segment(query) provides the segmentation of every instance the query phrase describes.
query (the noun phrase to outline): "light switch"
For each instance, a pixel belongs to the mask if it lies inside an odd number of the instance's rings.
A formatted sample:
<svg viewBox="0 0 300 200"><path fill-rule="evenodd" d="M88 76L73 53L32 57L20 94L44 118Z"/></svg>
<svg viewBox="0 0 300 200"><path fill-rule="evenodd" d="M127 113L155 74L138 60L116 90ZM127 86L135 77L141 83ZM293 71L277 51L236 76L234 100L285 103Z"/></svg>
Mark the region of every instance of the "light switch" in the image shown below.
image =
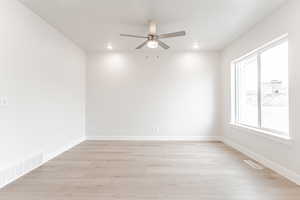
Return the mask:
<svg viewBox="0 0 300 200"><path fill-rule="evenodd" d="M1 96L0 99L0 106L3 107L8 106L8 98L4 96Z"/></svg>

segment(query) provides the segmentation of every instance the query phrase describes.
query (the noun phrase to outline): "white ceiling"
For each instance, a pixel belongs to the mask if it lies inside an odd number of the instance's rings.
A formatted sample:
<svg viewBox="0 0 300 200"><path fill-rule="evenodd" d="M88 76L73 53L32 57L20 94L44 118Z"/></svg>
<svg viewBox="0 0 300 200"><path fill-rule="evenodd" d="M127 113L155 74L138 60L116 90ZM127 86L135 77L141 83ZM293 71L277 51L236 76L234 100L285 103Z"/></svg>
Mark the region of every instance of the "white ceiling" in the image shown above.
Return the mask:
<svg viewBox="0 0 300 200"><path fill-rule="evenodd" d="M192 48L195 42L199 44L201 50L219 50L238 37L264 17L268 15L287 0L20 0L26 5L62 32L85 50L90 51L105 50L108 43L111 43L114 49L121 50L132 50L138 45L143 42L144 39L122 38L118 35L122 33L147 35L148 29L146 24L149 19L153 19L159 23L158 30L161 33L185 30L188 32L186 37L167 39L163 40L174 49L187 50Z"/></svg>

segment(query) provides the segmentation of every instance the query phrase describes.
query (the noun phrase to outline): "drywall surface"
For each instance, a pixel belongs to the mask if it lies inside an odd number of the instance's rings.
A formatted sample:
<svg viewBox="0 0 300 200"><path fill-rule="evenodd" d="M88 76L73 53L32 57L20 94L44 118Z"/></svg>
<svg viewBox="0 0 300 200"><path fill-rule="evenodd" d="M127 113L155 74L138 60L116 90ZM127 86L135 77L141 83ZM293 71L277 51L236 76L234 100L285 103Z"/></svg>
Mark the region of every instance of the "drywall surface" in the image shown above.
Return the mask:
<svg viewBox="0 0 300 200"><path fill-rule="evenodd" d="M224 137L253 152L287 169L300 174L300 161L299 157L300 151L300 125L299 121L300 117L300 94L299 90L300 82L300 59L299 55L300 49L300 1L296 0L292 0L263 21L252 28L249 32L226 48L222 54L222 69L223 79L222 83L223 89L222 89L224 98L223 119ZM258 134L253 134L254 132L236 128L229 126L230 120L230 65L231 61L251 51L272 40L287 33L289 34L289 68L290 90L290 132L292 139L291 141L285 141L274 139Z"/></svg>
<svg viewBox="0 0 300 200"><path fill-rule="evenodd" d="M53 154L63 148L70 143L77 141L84 137L85 125L85 70L86 58L85 53L44 21L20 3L14 0L1 0L0 5L0 97L2 102L0 106L0 169L6 168L35 154L44 153L46 157Z"/></svg>
<svg viewBox="0 0 300 200"><path fill-rule="evenodd" d="M130 52L106 52L92 53L88 56L87 83L87 135L91 138L106 138L117 139L121 138L128 139L132 138L141 139L211 139L219 134L219 129L219 64L219 54L214 52L208 53L196 52L171 52L173 51L138 52L134 53Z"/></svg>

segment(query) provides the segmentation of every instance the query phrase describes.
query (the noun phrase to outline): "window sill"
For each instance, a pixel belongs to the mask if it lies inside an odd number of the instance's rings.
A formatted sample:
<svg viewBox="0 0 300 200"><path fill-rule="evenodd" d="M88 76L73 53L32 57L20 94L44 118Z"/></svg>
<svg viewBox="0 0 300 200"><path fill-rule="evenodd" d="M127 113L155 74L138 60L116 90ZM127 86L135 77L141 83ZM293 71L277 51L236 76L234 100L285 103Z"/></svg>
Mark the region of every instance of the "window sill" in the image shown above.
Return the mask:
<svg viewBox="0 0 300 200"><path fill-rule="evenodd" d="M291 145L293 140L292 139L291 137L287 136L278 135L278 134L272 132L259 129L243 125L234 123L230 123L229 126L236 129L244 131L248 133L252 134L269 139L273 140L274 141L288 145Z"/></svg>

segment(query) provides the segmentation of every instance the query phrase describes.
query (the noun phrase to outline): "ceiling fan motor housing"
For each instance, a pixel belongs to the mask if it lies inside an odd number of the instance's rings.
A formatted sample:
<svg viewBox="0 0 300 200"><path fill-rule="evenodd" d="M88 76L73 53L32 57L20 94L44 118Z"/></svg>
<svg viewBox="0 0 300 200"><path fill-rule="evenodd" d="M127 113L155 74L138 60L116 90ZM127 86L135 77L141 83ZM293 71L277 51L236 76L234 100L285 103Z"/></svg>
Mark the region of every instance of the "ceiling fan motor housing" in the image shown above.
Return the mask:
<svg viewBox="0 0 300 200"><path fill-rule="evenodd" d="M148 36L148 40L157 40L158 38L158 36L150 34Z"/></svg>

